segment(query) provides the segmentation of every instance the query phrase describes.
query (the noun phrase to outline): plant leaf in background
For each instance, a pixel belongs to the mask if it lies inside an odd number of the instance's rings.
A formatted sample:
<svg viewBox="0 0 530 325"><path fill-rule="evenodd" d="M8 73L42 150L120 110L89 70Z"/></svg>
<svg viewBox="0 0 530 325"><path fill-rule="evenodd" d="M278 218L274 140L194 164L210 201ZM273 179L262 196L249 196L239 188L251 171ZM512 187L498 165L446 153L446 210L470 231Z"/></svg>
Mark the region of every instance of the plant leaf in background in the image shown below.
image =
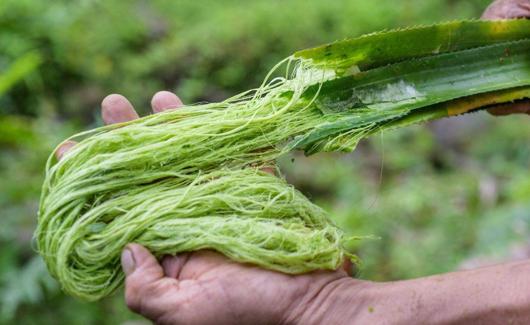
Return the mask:
<svg viewBox="0 0 530 325"><path fill-rule="evenodd" d="M1 279L2 289L0 297L0 321L4 321L12 319L18 306L24 303L36 303L44 299L45 290L52 291L57 291L57 282L47 274L45 265L40 257L35 256L28 262L27 262L22 270L13 269L9 272L5 273Z"/></svg>
<svg viewBox="0 0 530 325"><path fill-rule="evenodd" d="M0 71L0 96L6 92L17 83L24 79L28 75L35 71L39 66L42 62L41 56L36 52L31 52L26 54L19 58L11 64L6 71Z"/></svg>

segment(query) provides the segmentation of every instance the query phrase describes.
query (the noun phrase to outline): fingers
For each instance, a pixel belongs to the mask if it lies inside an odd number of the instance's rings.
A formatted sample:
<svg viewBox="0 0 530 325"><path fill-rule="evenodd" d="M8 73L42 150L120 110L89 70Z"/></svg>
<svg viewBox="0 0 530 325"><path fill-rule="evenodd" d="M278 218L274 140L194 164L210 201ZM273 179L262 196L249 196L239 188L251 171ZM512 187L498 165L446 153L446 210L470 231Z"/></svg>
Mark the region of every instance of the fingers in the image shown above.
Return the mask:
<svg viewBox="0 0 530 325"><path fill-rule="evenodd" d="M497 0L488 7L482 16L482 19L492 20L516 18L530 18L530 0ZM521 102L519 103L498 105L488 110L489 113L496 116L501 116L520 113L530 114L530 104L527 102Z"/></svg>
<svg viewBox="0 0 530 325"><path fill-rule="evenodd" d="M65 153L75 146L77 143L74 141L70 141L70 140L65 142L61 145L59 147L56 151L55 154L58 160L62 159Z"/></svg>
<svg viewBox="0 0 530 325"><path fill-rule="evenodd" d="M123 251L121 257L122 268L126 276L125 283L125 298L127 306L133 311L146 313L143 303L151 298L160 296L163 292L164 288L160 284L170 279L164 278L164 272L157 260L147 249L140 245L136 244L129 244Z"/></svg>
<svg viewBox="0 0 530 325"><path fill-rule="evenodd" d="M105 124L112 124L125 122L139 118L131 103L123 96L118 94L111 94L104 98L101 105L102 107L102 117Z"/></svg>
<svg viewBox="0 0 530 325"><path fill-rule="evenodd" d="M158 113L170 109L178 108L184 105L183 104L179 97L174 94L174 93L166 91L160 91L155 94L152 99L151 102L152 109L154 113Z"/></svg>
<svg viewBox="0 0 530 325"><path fill-rule="evenodd" d="M132 105L124 96L117 94L111 94L104 98L101 105L102 107L102 117L105 124L111 124L129 121L138 118L138 115L134 109ZM57 159L61 160L65 153L75 146L76 142L74 141L66 141L55 152Z"/></svg>
<svg viewBox="0 0 530 325"><path fill-rule="evenodd" d="M162 263L166 276L173 278L176 278L181 281L196 279L220 265L231 263L234 263L223 255L214 251L204 249L204 250L189 253L181 254L175 257L169 256L163 259Z"/></svg>
<svg viewBox="0 0 530 325"><path fill-rule="evenodd" d="M184 253L177 256L165 256L162 260L161 264L163 268L165 276L172 278L178 279L181 271L183 267L189 259L191 253Z"/></svg>
<svg viewBox="0 0 530 325"><path fill-rule="evenodd" d="M346 258L345 258L342 265L343 270L350 276L353 276L354 274L354 266L350 259Z"/></svg>
<svg viewBox="0 0 530 325"><path fill-rule="evenodd" d="M125 122L139 118L139 117L132 104L124 96L117 94L111 94L104 98L101 104L102 110L102 119L106 125ZM183 104L179 97L173 93L166 91L159 91L153 97L151 103L153 112L157 113L165 110L177 108L183 106ZM73 141L67 141L58 148L56 152L56 157L60 160L64 155L68 151L77 143Z"/></svg>
<svg viewBox="0 0 530 325"><path fill-rule="evenodd" d="M159 91L152 97L151 103L152 109L154 113L159 113L166 110L178 108L183 106L181 99L173 93L168 91ZM266 167L261 170L274 175L275 173L275 168L271 167Z"/></svg>
<svg viewBox="0 0 530 325"><path fill-rule="evenodd" d="M136 284L140 283L144 284L153 282L164 277L163 269L156 259L147 249L140 245L136 244L130 244L123 250L121 258L122 266L127 278L126 282L133 285L134 288Z"/></svg>
<svg viewBox="0 0 530 325"><path fill-rule="evenodd" d="M102 117L105 124L111 124L125 122L136 119L139 117L132 105L124 96L117 94L111 94L102 101ZM173 93L166 91L159 91L153 97L151 103L153 112L157 113L165 110L177 108L183 105L182 101Z"/></svg>
<svg viewBox="0 0 530 325"><path fill-rule="evenodd" d="M275 175L276 169L272 167L265 167L261 169L263 171L270 174Z"/></svg>
<svg viewBox="0 0 530 325"><path fill-rule="evenodd" d="M495 20L500 19L521 18L526 17L530 17L530 0L497 0L490 5L486 10L482 16L483 19Z"/></svg>
<svg viewBox="0 0 530 325"><path fill-rule="evenodd" d="M513 114L529 114L530 116L530 102L526 101L522 102L519 102L507 104L502 104L489 109L488 110L489 113L496 116L503 116Z"/></svg>

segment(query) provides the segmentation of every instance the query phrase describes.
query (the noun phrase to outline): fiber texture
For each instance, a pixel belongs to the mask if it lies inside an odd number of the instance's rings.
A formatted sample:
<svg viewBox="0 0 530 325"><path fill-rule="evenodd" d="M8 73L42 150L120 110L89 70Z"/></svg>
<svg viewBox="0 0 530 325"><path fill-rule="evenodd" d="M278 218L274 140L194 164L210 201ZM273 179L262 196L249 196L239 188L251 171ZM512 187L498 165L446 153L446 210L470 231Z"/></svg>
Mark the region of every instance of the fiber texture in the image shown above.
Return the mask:
<svg viewBox="0 0 530 325"><path fill-rule="evenodd" d="M468 22L460 25L453 23L437 26L436 31L461 34L459 47L446 44L432 55L423 47L413 60L404 61L398 56L388 63L387 56L369 62L370 69L361 72L355 65L361 57L352 40L337 44L327 67L325 59L330 50L325 47L290 57L274 68L261 86L220 103L190 106L82 133L71 138L80 142L58 162L52 154L48 160L40 204L38 226L35 234L39 251L52 275L57 278L67 293L88 300L97 300L114 292L124 281L118 258L126 243L135 242L145 246L158 256L202 249L214 249L236 261L251 263L268 269L295 274L321 269L337 269L345 257L354 258L344 250L345 237L324 212L281 178L262 172L260 168L273 166L275 158L298 147L309 153L336 150L352 150L360 139L380 130L471 111L481 106L528 97L530 84L529 41L516 41L530 36L530 23L493 22L489 23ZM377 45L390 51L396 39L404 35L426 39L434 27L428 27L372 36L378 43L361 38L360 45ZM491 29L505 31L498 44L486 40ZM479 99L458 102L457 109L451 110L451 101L470 95L481 95ZM271 77L281 67L286 67L284 77ZM472 50L463 46L473 38L472 46L485 45ZM464 33L466 29L483 33ZM457 48L459 54L446 53ZM499 56L506 61L499 66Z"/></svg>
<svg viewBox="0 0 530 325"><path fill-rule="evenodd" d="M336 269L343 261L345 253L342 247L343 235L330 221L324 212L282 179L259 170L287 150L285 145L294 135L306 132L320 122L320 115L295 94L285 99L282 95L287 84L283 81L280 86L265 86L250 97L234 98L222 103L187 107L146 117L133 122L97 129L78 144L57 163L50 157L43 189L37 237L39 249L50 271L61 283L66 292L90 301L111 294L123 280L118 258L126 243L135 242L144 245L158 256L207 248L214 249L237 261L252 263L263 267L288 273L301 273L318 269Z"/></svg>

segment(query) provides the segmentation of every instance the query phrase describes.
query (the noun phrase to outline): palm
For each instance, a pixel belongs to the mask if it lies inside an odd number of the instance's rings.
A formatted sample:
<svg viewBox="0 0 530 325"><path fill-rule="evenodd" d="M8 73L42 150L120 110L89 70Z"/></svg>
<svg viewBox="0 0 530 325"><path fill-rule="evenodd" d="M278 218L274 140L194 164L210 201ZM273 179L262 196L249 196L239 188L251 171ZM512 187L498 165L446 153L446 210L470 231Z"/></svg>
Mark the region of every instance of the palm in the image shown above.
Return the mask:
<svg viewBox="0 0 530 325"><path fill-rule="evenodd" d="M279 274L262 270L249 266L236 264L213 252L197 252L183 257L188 260L183 263L179 261L183 256L166 258L162 264L166 274L180 283L178 290L170 290L168 294L177 306L182 305L182 300L190 301L190 313L186 323L191 324L205 324L234 323L235 319L239 323L257 324L259 320L270 319L270 315L281 315L276 309L289 303L290 299L286 299L285 281L290 277ZM183 316L175 313L168 316L172 323ZM203 310L203 313L197 313L196 310ZM247 319L239 319L243 316ZM279 323L279 319L274 323Z"/></svg>
<svg viewBox="0 0 530 325"><path fill-rule="evenodd" d="M159 277L146 286L140 287L135 286L142 273L128 275L127 281L127 296L142 297L128 301L129 307L160 323L175 324L242 324L281 323L286 321L287 310L297 310L295 304L311 290L316 282L320 282L324 285L334 280L348 276L344 270L333 272L322 272L301 276L292 276L265 270L232 262L221 255L210 251L203 251L164 258L160 266L144 247L135 245L135 253L145 255L142 268L153 270L158 267ZM142 294L130 295L131 291Z"/></svg>

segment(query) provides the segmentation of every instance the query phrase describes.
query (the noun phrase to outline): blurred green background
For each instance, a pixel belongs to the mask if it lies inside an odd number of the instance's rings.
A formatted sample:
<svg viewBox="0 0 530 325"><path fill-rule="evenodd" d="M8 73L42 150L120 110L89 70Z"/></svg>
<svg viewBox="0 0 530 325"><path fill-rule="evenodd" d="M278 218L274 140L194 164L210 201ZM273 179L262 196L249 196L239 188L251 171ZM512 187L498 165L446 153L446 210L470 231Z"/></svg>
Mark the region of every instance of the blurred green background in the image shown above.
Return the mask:
<svg viewBox="0 0 530 325"><path fill-rule="evenodd" d="M479 16L489 0L368 0L330 1L311 0L183 1L90 1L1 0L0 8L0 323L34 324L131 324L143 321L126 310L120 293L99 303L84 303L64 295L34 252L32 241L44 164L48 154L65 136L100 125L99 103L106 94L117 92L129 97L142 114L147 114L151 94L160 89L176 91L185 102L215 101L257 85L274 63L296 50L377 30ZM378 238L359 241L351 245L363 260L358 276L366 279L385 280L409 278L528 256L530 209L530 118L523 116L496 118L480 113L386 133L364 141L354 153L345 155L325 154L307 158L297 153L281 161L286 177L317 203L325 207L340 225L352 235L373 235Z"/></svg>

